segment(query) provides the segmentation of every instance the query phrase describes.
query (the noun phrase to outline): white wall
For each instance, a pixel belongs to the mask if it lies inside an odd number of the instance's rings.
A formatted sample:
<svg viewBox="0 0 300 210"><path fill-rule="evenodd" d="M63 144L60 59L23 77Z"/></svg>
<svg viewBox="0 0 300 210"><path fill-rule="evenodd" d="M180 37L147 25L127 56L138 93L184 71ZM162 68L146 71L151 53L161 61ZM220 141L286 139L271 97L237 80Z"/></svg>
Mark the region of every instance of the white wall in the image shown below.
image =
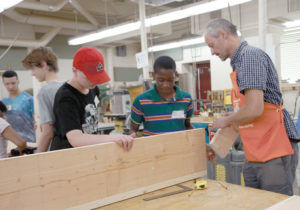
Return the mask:
<svg viewBox="0 0 300 210"><path fill-rule="evenodd" d="M128 45L126 47L126 55L127 56L123 57L116 56L116 48L112 49L114 50L113 55L113 66L116 67L132 67L136 68L136 56L135 58L136 53L140 52L141 50L139 42L134 44Z"/></svg>
<svg viewBox="0 0 300 210"><path fill-rule="evenodd" d="M72 70L72 61L74 60L70 59L58 59L58 67L59 69L58 76L60 80L65 80L63 81L71 79L73 75Z"/></svg>
<svg viewBox="0 0 300 210"><path fill-rule="evenodd" d="M230 74L232 71L232 69L230 65L230 59L228 59L224 62L221 61L219 57L215 56L212 56L210 60L211 70L211 86L212 90L219 90L230 89L232 88L232 84L230 78Z"/></svg>
<svg viewBox="0 0 300 210"><path fill-rule="evenodd" d="M266 37L266 52L269 56L273 62L274 63L276 62L275 49L275 44L273 40L273 35L271 34L267 34ZM245 39L248 43L248 44L259 48L259 37L257 36L254 36L250 37L246 37Z"/></svg>

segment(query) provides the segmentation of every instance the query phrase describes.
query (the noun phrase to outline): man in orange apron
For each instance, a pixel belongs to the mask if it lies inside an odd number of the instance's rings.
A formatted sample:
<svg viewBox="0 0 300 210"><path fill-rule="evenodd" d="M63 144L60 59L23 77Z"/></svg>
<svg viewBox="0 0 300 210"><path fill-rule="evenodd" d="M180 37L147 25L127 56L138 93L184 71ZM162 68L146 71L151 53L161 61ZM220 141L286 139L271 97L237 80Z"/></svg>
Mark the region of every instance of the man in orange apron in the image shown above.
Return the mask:
<svg viewBox="0 0 300 210"><path fill-rule="evenodd" d="M225 117L218 118L213 124L213 128L223 128L228 126L232 126L239 130L244 147L246 161L243 170L245 182L246 186L272 191L289 195L293 195L293 183L295 175L295 170L298 160L298 150L297 143L300 139L295 126L291 118L282 105L282 95L280 90L277 72L271 60L267 54L259 49L248 45L246 41L241 41L237 34L236 26L224 19L217 19L212 21L206 26L205 40L211 50L212 55L217 55L223 61L230 57L233 70L230 76L232 81L233 88L232 95L232 101L235 112ZM215 155L213 151L208 151L208 160L215 160Z"/></svg>

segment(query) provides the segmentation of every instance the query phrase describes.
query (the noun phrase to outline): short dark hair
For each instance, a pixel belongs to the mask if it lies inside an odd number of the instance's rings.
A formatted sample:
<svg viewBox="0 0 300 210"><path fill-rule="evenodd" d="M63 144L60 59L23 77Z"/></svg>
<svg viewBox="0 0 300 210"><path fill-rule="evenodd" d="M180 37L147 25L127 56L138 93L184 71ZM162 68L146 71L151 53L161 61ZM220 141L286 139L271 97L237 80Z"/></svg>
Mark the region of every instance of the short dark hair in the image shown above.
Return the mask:
<svg viewBox="0 0 300 210"><path fill-rule="evenodd" d="M154 73L157 73L160 69L171 70L175 72L176 72L176 64L175 62L171 57L167 56L161 56L157 58L154 63L153 67Z"/></svg>
<svg viewBox="0 0 300 210"><path fill-rule="evenodd" d="M5 71L2 75L2 80L3 78L7 78L16 77L18 80L18 76L16 72L12 70L9 70Z"/></svg>
<svg viewBox="0 0 300 210"><path fill-rule="evenodd" d="M2 113L6 113L7 112L7 108L5 104L1 101L0 102L0 110Z"/></svg>

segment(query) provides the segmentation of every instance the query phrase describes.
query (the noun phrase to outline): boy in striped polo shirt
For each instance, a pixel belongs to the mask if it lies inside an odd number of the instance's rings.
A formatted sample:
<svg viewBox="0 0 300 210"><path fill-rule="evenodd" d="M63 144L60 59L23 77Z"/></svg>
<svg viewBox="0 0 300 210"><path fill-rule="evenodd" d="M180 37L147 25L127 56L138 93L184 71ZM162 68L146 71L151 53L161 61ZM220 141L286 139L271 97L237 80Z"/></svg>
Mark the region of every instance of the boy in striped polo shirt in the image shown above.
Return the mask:
<svg viewBox="0 0 300 210"><path fill-rule="evenodd" d="M176 66L175 62L171 57L165 56L161 56L155 60L154 67L153 77L156 82L153 87L153 88L137 96L133 103L131 111L131 131L137 132L140 124L143 123L144 127L144 136L162 134L162 133L179 131L193 128L190 121L193 111L192 99L190 94L182 90L177 86L175 84L175 79L178 75L176 71Z"/></svg>

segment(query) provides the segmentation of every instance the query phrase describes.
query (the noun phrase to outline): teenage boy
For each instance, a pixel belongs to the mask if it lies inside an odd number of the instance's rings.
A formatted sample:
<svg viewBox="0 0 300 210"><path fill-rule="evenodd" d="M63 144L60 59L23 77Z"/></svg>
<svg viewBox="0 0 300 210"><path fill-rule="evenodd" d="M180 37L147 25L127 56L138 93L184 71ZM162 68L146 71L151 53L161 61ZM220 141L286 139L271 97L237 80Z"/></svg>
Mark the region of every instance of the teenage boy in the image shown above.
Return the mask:
<svg viewBox="0 0 300 210"><path fill-rule="evenodd" d="M7 109L7 121L18 134L27 142L35 142L34 121L34 114L33 97L29 94L19 89L19 81L18 76L16 72L11 70L3 72L2 77L3 83L9 94L9 96L2 99L2 102L6 105Z"/></svg>
<svg viewBox="0 0 300 210"><path fill-rule="evenodd" d="M57 57L51 49L47 47L40 47L35 49L34 49L26 56L22 62L23 66L27 69L32 69L32 75L40 82L46 82L46 84L42 87L37 95L40 113L40 118L41 136L38 142L37 148L37 152L45 152L47 151L52 140L54 135L54 129L53 125L55 120L53 112L53 107L55 95L58 89L64 82L58 80L57 73L58 72Z"/></svg>
<svg viewBox="0 0 300 210"><path fill-rule="evenodd" d="M175 62L171 57L165 56L161 56L155 60L152 76L156 82L153 88L137 96L133 103L131 113L131 131L137 132L140 124L143 123L144 129L144 136L162 134L162 133L179 131L189 129L193 129L190 120L193 113L193 109L192 100L190 94L180 89L175 84L175 80L178 75L176 71L176 66Z"/></svg>
<svg viewBox="0 0 300 210"><path fill-rule="evenodd" d="M81 47L75 54L73 60L73 76L71 80L63 84L57 92L54 103L54 115L56 120L54 125L55 129L54 138L51 145L50 150L55 150L109 142L115 142L124 148L124 150L130 150L133 144L133 138L135 134L129 135L97 135L98 130L98 114L97 105L99 101L97 97L97 93L99 90L95 85L108 82L110 79L104 69L104 64L103 57L95 48L89 47ZM91 116L97 120L89 120Z"/></svg>

